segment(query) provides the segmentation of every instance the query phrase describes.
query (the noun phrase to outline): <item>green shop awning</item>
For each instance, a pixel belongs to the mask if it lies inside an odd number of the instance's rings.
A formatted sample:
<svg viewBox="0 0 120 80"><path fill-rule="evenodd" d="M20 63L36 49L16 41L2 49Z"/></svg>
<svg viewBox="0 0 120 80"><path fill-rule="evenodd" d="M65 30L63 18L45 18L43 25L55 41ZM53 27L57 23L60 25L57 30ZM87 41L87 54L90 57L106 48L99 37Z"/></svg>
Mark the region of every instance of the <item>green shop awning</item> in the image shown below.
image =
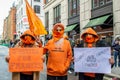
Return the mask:
<svg viewBox="0 0 120 80"><path fill-rule="evenodd" d="M90 20L86 26L85 25L84 29L90 27L98 26L104 24L104 23L109 17L110 16L112 15L107 15L105 16L104 16Z"/></svg>
<svg viewBox="0 0 120 80"><path fill-rule="evenodd" d="M78 24L72 24L74 25L70 25L65 28L65 32L68 32L73 30L77 25Z"/></svg>

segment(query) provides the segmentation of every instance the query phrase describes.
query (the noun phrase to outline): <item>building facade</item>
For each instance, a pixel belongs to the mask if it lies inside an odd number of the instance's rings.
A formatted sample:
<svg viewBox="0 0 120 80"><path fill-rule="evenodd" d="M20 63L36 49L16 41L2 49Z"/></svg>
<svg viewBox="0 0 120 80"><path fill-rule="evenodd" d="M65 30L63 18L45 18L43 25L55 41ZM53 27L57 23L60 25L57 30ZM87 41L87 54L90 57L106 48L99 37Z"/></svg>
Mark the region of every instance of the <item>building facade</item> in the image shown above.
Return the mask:
<svg viewBox="0 0 120 80"><path fill-rule="evenodd" d="M81 0L80 5L83 10L80 11L80 15L81 15L80 21L81 31L84 31L84 29L90 27L94 29L100 36L102 38L106 40L111 47L111 44L115 34L116 34L114 22L115 24L115 18L113 18L117 15L114 14L114 11L115 7L113 7L116 2L115 0ZM85 17L82 17L83 16ZM87 16L89 17L86 17Z"/></svg>
<svg viewBox="0 0 120 80"><path fill-rule="evenodd" d="M29 25L26 12L26 5L24 0L17 0L17 4L16 2L17 6L16 20L16 27L17 37L18 39L20 35L27 29L29 29ZM44 23L44 17L43 4L43 0L28 0L28 2L34 10L34 11L39 18L40 18L43 23Z"/></svg>
<svg viewBox="0 0 120 80"><path fill-rule="evenodd" d="M8 18L7 16L4 20L3 29L3 40L7 41L14 40L16 36L16 7L13 5L10 10L9 13Z"/></svg>
<svg viewBox="0 0 120 80"><path fill-rule="evenodd" d="M45 26L49 34L51 34L52 30L54 24L59 22L64 24L65 27L67 24L68 14L65 14L69 12L68 11L67 0L44 0L44 5L45 3L44 7L45 17Z"/></svg>
<svg viewBox="0 0 120 80"><path fill-rule="evenodd" d="M119 6L120 0L113 0L113 13L114 17L113 15L114 22L113 20L113 27L114 37L119 36L120 36L120 17L119 19L120 15L120 4Z"/></svg>
<svg viewBox="0 0 120 80"><path fill-rule="evenodd" d="M3 35L3 40L7 40L6 39L8 36L8 30L7 32L8 26L8 18L7 16L4 20L3 27L3 32L2 37Z"/></svg>
<svg viewBox="0 0 120 80"><path fill-rule="evenodd" d="M45 14L45 25L50 34L52 30L52 27L55 23L60 22L64 24L65 26L65 33L69 34L67 35L72 35L75 39L80 38L80 34L87 28L91 27L92 28L98 33L101 38L106 40L109 44L110 46L112 41L115 36L119 36L120 34L119 28L120 20L119 16L120 12L120 5L117 4L120 2L119 0L58 0L60 1L52 0L44 0L45 4L44 6ZM59 7L56 9L55 9L58 5ZM78 37L77 35L78 33ZM65 3L62 3L63 2ZM66 7L63 7L64 6Z"/></svg>
<svg viewBox="0 0 120 80"><path fill-rule="evenodd" d="M56 23L60 23L64 24L65 28L65 34L66 34L70 37L75 38L75 37L77 33L79 36L80 31L79 20L80 22L79 11L80 11L79 4L79 0L44 0L45 6L44 4L45 18L45 26L49 34L53 33L52 32L53 25ZM74 34L75 36L73 36Z"/></svg>

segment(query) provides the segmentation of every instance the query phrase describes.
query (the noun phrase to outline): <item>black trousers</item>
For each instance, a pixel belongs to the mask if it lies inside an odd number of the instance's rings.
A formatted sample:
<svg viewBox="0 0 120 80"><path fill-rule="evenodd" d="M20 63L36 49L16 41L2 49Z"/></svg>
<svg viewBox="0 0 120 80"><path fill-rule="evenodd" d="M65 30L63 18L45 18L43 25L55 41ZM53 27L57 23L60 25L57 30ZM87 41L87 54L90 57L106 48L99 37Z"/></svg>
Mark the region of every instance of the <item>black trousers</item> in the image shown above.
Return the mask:
<svg viewBox="0 0 120 80"><path fill-rule="evenodd" d="M67 75L65 76L55 76L47 75L47 80L67 80Z"/></svg>
<svg viewBox="0 0 120 80"><path fill-rule="evenodd" d="M20 73L20 80L33 80L33 75L29 75L23 74Z"/></svg>
<svg viewBox="0 0 120 80"><path fill-rule="evenodd" d="M103 78L104 74L97 73L95 74L95 78L83 75L85 74L83 73L79 73L79 80L103 80Z"/></svg>

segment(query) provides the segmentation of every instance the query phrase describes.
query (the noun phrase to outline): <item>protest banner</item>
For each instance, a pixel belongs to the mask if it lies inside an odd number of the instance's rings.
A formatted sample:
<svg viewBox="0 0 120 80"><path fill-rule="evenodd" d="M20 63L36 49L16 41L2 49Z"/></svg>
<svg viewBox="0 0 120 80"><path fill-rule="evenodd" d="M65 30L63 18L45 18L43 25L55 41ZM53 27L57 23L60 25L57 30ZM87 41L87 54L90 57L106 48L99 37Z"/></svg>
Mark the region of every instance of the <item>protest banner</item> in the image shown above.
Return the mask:
<svg viewBox="0 0 120 80"><path fill-rule="evenodd" d="M42 58L43 54L43 49L41 48L10 48L9 50L10 56L9 67L9 71L12 72L16 72L31 71L41 71L43 68L43 62Z"/></svg>
<svg viewBox="0 0 120 80"><path fill-rule="evenodd" d="M93 47L95 48L74 48L74 56L75 68L75 72L86 72L101 73L111 73L111 63L110 65L109 60L111 56L111 52L110 47L98 47L100 48L96 47L97 48Z"/></svg>

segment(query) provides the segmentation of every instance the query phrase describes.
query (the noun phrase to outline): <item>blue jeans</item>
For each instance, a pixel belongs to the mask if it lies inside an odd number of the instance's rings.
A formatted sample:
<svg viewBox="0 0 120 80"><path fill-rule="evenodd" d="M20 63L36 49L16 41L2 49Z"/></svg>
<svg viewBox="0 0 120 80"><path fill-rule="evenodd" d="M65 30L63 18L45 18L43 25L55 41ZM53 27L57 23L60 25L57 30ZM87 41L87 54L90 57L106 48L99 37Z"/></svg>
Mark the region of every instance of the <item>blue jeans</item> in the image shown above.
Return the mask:
<svg viewBox="0 0 120 80"><path fill-rule="evenodd" d="M114 66L117 67L117 62L119 67L120 67L120 52L116 51L114 51L113 55L114 53L114 62L115 60ZM118 63L117 61L118 58Z"/></svg>

